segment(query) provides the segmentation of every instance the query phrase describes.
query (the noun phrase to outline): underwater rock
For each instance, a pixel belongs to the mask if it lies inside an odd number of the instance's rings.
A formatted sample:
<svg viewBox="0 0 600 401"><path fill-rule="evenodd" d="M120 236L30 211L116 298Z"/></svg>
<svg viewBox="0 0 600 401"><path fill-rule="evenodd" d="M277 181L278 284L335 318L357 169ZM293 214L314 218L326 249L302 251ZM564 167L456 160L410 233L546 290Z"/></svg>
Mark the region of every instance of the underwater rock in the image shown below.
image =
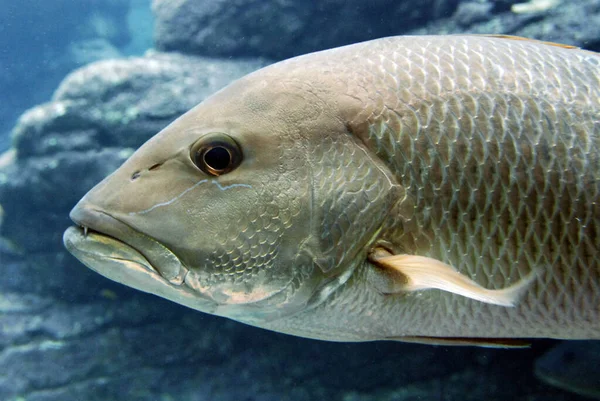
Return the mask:
<svg viewBox="0 0 600 401"><path fill-rule="evenodd" d="M409 1L381 0L366 2L359 0L294 1L288 0L154 0L153 5L156 20L155 29L155 44L158 49L167 51L174 50L193 54L227 56L262 56L279 59L323 49L375 38L405 33L409 29L452 13L459 0L441 1L433 0Z"/></svg>
<svg viewBox="0 0 600 401"><path fill-rule="evenodd" d="M458 7L453 17L458 25L463 26L469 26L475 24L475 23L489 20L492 16L491 13L494 6L490 3L485 3L468 1L470 2L461 2Z"/></svg>
<svg viewBox="0 0 600 401"><path fill-rule="evenodd" d="M155 297L133 292L122 286L84 303L70 303L59 299L5 292L0 298L0 312L4 318L0 330L0 399L4 401L28 400L47 401L84 400L88 401L207 400L235 401L244 400L273 400L392 401L461 399L465 401L515 399L567 401L577 399L558 391L548 390L532 378L528 369L532 350L512 351L436 347L389 342L344 344L315 341L281 335L193 311ZM505 386L506 382L532 381L526 395L522 386Z"/></svg>
<svg viewBox="0 0 600 401"><path fill-rule="evenodd" d="M100 61L74 72L66 77L55 92L51 103L32 108L22 116L13 132L13 140L19 158L54 154L74 147L82 149L99 149L107 147L136 147L160 130L176 117L184 113L196 104L234 79L265 65L266 61L254 60L227 61L194 57L174 53L166 54L156 53L138 58Z"/></svg>
<svg viewBox="0 0 600 401"><path fill-rule="evenodd" d="M0 229L0 235L12 241L25 252L62 250L61 239L63 229L68 226L68 212L80 197L96 183L115 169L139 146L174 119L232 80L266 64L264 60L225 61L173 54L159 54L133 59L101 61L78 70L66 77L55 93L52 101L29 110L20 119L13 131L13 145L16 151L16 159L0 168L0 204L4 209L4 221Z"/></svg>
<svg viewBox="0 0 600 401"><path fill-rule="evenodd" d="M551 8L544 11L533 12L529 14L523 14L532 17L531 22L522 27L516 34L528 37L560 43L565 43L592 50L600 51L600 0L579 0L577 1L561 1Z"/></svg>
<svg viewBox="0 0 600 401"><path fill-rule="evenodd" d="M559 0L529 0L529 1L512 5L511 10L512 12L521 14L524 13L537 13L544 12L555 6L559 3Z"/></svg>
<svg viewBox="0 0 600 401"><path fill-rule="evenodd" d="M3 315L3 323L0 327L0 369L3 373L0 377L0 399L7 400L27 395L26 399L79 400L90 400L103 394L97 391L98 380L111 383L117 382L124 372L148 369L154 372L151 381L159 383L165 367L170 365L183 368L187 364L210 365L215 360L226 360L229 353L234 352L230 342L223 341L219 347L213 344L214 323L199 318L192 321L180 313L168 313L157 317L156 313L161 311L161 300L122 299L116 294L89 304L69 304L55 300L18 294L4 294L0 300L0 308ZM139 379L148 379L147 375L142 375L132 381L139 390L143 384ZM9 301L18 305L7 309L1 306ZM103 399L128 399L117 394ZM161 336L168 331L168 341L162 341ZM79 397L75 396L77 390L85 392ZM175 344L183 345L172 353ZM221 327L221 333L226 333L226 327Z"/></svg>
<svg viewBox="0 0 600 401"><path fill-rule="evenodd" d="M485 34L503 34L520 36L547 41L572 45L600 52L600 0L589 0L540 2L519 0L515 1L511 0L495 1L488 0L487 2L466 2L461 4L453 15L430 23L410 31L410 34L455 34L462 33ZM484 12L491 6L489 13Z"/></svg>
<svg viewBox="0 0 600 401"><path fill-rule="evenodd" d="M118 48L117 48L105 39L101 38L90 39L75 41L72 42L68 45L66 53L73 62L77 65L85 65L97 61L107 59L114 59L122 56Z"/></svg>
<svg viewBox="0 0 600 401"><path fill-rule="evenodd" d="M10 165L0 171L0 203L6 212L3 224L0 228L0 235L7 238L22 253L57 251L59 248L61 235L59 231L68 225L68 212L79 196L85 192L83 186L92 185L120 165L131 153L133 149L113 148L99 150L75 151L62 151L52 155L20 158ZM67 139L71 138L73 142L79 141L86 132L66 134L64 142L68 143ZM42 273L52 274L52 271Z"/></svg>
<svg viewBox="0 0 600 401"><path fill-rule="evenodd" d="M127 20L131 0L89 0L85 1L67 0L42 1L38 0L1 1L0 22L0 48L2 52L0 59L0 68L2 72L0 79L0 91L2 102L0 109L0 145L0 151L7 148L6 135L20 113L34 104L48 100L57 84L68 72L88 61L96 60L106 54L110 50L114 53L125 47L137 33L129 30ZM90 41L95 42L101 41L105 43L104 47L90 46ZM85 58L80 52L85 44Z"/></svg>
<svg viewBox="0 0 600 401"><path fill-rule="evenodd" d="M90 401L209 400L228 401L251 400L268 401L285 400L378 401L451 400L476 401L485 400L574 401L582 398L539 384L529 368L533 350L511 351L437 347L389 342L348 344L322 342L281 335L193 311L157 298L138 293L129 298L122 295L130 290L122 287L90 303L73 304L54 299L8 294L0 298L0 311L6 319L0 329L0 372L0 400L55 401L83 400ZM16 306L6 307L7 302Z"/></svg>

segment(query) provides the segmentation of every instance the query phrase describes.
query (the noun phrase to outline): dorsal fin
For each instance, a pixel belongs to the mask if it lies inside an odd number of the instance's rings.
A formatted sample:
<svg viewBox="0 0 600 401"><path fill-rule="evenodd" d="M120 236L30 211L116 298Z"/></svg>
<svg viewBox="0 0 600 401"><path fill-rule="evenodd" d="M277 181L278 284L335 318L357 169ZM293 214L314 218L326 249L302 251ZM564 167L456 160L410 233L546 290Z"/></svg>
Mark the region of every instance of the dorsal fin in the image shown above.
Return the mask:
<svg viewBox="0 0 600 401"><path fill-rule="evenodd" d="M534 39L518 36L502 34L484 34L480 35L474 35L477 36L482 36L486 37L502 39L520 41L525 41L552 46L568 49L579 49L579 47L571 45Z"/></svg>

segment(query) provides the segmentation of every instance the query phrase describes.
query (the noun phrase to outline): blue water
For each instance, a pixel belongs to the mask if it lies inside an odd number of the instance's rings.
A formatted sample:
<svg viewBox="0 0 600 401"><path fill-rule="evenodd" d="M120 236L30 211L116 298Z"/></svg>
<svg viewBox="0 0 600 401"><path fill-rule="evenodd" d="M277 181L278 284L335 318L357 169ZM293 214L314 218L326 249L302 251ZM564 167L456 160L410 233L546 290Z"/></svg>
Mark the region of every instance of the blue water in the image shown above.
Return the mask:
<svg viewBox="0 0 600 401"><path fill-rule="evenodd" d="M153 17L150 8L150 0L24 0L20 1L2 0L0 4L0 119L0 151L7 149L10 143L9 134L19 117L25 110L38 104L49 101L54 91L65 75L77 68L99 59L141 55L152 46Z"/></svg>

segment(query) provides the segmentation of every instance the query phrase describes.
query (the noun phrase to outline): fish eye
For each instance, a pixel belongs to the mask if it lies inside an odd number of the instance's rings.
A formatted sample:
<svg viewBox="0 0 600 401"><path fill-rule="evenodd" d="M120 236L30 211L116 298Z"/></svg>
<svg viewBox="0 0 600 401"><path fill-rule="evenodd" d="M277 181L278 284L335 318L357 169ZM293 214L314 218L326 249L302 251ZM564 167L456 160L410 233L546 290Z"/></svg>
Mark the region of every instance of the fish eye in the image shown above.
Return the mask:
<svg viewBox="0 0 600 401"><path fill-rule="evenodd" d="M243 158L242 152L240 147L234 139L227 135L222 133L209 133L200 138L191 148L190 157L194 164L202 171L210 175L219 176L230 172L239 166Z"/></svg>

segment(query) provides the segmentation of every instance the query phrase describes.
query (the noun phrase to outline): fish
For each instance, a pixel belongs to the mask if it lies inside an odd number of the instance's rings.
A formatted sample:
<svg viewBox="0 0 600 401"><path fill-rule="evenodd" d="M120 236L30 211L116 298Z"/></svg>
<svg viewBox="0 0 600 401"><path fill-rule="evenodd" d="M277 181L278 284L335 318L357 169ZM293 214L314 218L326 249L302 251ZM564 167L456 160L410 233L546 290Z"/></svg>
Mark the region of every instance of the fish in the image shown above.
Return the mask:
<svg viewBox="0 0 600 401"><path fill-rule="evenodd" d="M436 344L519 347L534 338L600 339L600 54L570 46L500 35L436 35L388 37L308 54L278 62L240 78L191 109L141 146L122 166L87 193L69 213L74 223L62 236L66 248L86 266L112 280L200 311L274 331L319 340L350 342L390 340Z"/></svg>
<svg viewBox="0 0 600 401"><path fill-rule="evenodd" d="M534 372L537 378L543 382L568 391L591 398L600 400L600 342L596 341L564 341L548 351L535 361Z"/></svg>

